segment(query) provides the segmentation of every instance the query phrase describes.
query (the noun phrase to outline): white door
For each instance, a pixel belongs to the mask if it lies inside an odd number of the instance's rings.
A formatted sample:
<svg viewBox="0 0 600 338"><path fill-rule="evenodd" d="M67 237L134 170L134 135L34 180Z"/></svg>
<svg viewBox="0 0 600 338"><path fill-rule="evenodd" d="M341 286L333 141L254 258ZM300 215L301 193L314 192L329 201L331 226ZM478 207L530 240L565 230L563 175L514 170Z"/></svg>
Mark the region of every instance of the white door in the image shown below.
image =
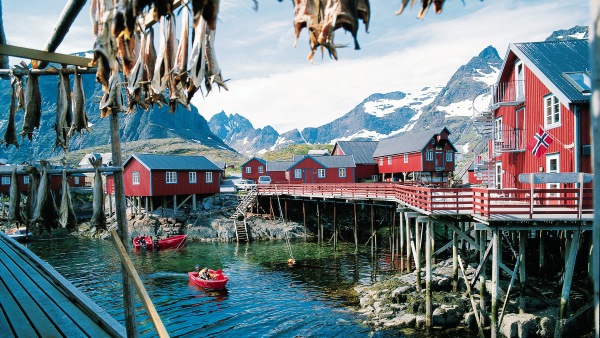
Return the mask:
<svg viewBox="0 0 600 338"><path fill-rule="evenodd" d="M502 189L502 164L503 163L499 162L495 164L495 188L500 189Z"/></svg>
<svg viewBox="0 0 600 338"><path fill-rule="evenodd" d="M559 154L547 154L546 157L546 173L560 173L559 158ZM547 189L559 189L561 184L557 183L549 183L545 185ZM559 193L548 193L547 196L550 197L559 197ZM552 201L547 204L558 204L560 201Z"/></svg>

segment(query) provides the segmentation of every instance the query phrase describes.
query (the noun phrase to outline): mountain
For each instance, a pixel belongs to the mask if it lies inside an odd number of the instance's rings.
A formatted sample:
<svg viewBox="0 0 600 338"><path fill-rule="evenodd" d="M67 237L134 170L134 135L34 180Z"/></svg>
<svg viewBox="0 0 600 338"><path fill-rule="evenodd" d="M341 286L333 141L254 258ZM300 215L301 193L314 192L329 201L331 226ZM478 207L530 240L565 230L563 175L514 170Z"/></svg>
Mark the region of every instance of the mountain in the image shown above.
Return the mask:
<svg viewBox="0 0 600 338"><path fill-rule="evenodd" d="M470 127L472 113L473 99L490 100L486 96L489 86L495 82L502 61L493 47L489 46L456 71L445 86L436 86L426 87L419 91L411 93L397 92L372 94L343 116L321 126L289 131L275 138L276 132L269 126L262 129L273 130L268 139L256 139L257 144L253 143L254 137L261 129L253 130L249 121L238 114L228 116L223 112L214 116L209 123L211 130L223 139L232 148L249 155L261 154L265 149L275 150L291 143L330 144L340 140L377 140L399 135L406 132L448 126L454 139L464 144L476 136ZM274 143L268 143L275 139Z"/></svg>
<svg viewBox="0 0 600 338"><path fill-rule="evenodd" d="M141 140L179 138L217 149L229 151L234 151L211 131L206 120L199 114L197 109L192 106L190 112L181 106L172 114L168 113L170 109L166 106L161 108L157 107L152 108L147 111L138 110L133 114L119 113L120 138L122 143ZM53 150L56 136L54 130L57 89L57 76L40 76L40 89L42 97L42 113L40 129L34 132L34 137L32 141L18 137L20 146L18 151L14 146L0 147L0 158L7 163L18 163L63 156L63 151L59 149ZM70 140L70 151L110 144L110 123L109 118L101 119L98 104L102 95L100 85L96 83L94 74L83 74L83 86L86 97L86 110L90 128L90 132L84 132L80 135L74 135ZM0 131L4 134L8 120L10 100L10 81L0 81ZM25 111L21 110L16 113L16 124L17 134L21 131ZM71 75L71 89L74 76ZM121 146L126 148L126 143Z"/></svg>

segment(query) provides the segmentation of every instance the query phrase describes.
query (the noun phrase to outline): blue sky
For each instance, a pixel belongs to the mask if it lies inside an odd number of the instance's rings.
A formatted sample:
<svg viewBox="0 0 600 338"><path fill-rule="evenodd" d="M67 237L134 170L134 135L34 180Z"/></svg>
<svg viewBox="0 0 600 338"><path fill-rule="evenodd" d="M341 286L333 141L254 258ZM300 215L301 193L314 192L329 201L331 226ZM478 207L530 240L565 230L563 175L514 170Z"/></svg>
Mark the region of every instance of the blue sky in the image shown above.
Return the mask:
<svg viewBox="0 0 600 338"><path fill-rule="evenodd" d="M196 96L193 102L206 119L223 110L228 114L238 113L248 118L256 128L269 124L280 132L325 124L342 116L371 94L396 91L413 92L428 86L444 85L456 70L489 45L494 46L503 58L510 42L542 41L555 30L571 28L576 25L588 25L590 21L589 0L447 0L442 14L438 15L431 11L422 19L416 19L418 8L408 9L400 16L393 15L400 8L401 0L371 0L371 18L369 33L365 33L362 22L357 36L362 50L354 50L351 35L340 30L336 31L336 44L349 44L348 48L338 48L339 61L317 54L312 65L306 59L309 52L306 29L302 32L296 48L292 48L295 37L293 27L293 6L291 1L259 0L259 10L254 12L251 0L221 0L221 9L217 26L216 51L223 77L228 79L229 92L214 90L206 97ZM8 43L23 47L42 48L49 37L66 1L50 0L3 0L2 4L5 30ZM68 53L93 49L88 3L80 14L58 51Z"/></svg>

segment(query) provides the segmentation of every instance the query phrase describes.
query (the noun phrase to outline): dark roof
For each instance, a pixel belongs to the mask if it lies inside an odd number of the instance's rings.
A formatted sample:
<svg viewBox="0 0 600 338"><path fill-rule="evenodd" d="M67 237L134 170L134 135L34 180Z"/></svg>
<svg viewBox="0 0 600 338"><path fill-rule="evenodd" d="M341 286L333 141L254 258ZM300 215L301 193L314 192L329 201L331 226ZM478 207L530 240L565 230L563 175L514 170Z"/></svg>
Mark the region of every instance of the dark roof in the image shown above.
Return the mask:
<svg viewBox="0 0 600 338"><path fill-rule="evenodd" d="M373 158L373 155L378 145L378 141L338 141L336 145L341 148L345 155L353 155L357 164L376 164Z"/></svg>
<svg viewBox="0 0 600 338"><path fill-rule="evenodd" d="M242 167L246 165L250 162L254 160L256 160L263 164L264 165L266 165L266 161L263 159L257 157L253 157L241 165L239 166Z"/></svg>
<svg viewBox="0 0 600 338"><path fill-rule="evenodd" d="M224 170L226 166L226 162L222 161L213 161L211 160L214 164L223 170Z"/></svg>
<svg viewBox="0 0 600 338"><path fill-rule="evenodd" d="M268 161L266 165L266 170L267 172L286 171L296 163L295 161Z"/></svg>
<svg viewBox="0 0 600 338"><path fill-rule="evenodd" d="M407 153L418 152L422 151L430 140L436 135L448 129L444 127L441 131L435 131L430 129L423 131L407 134L392 138L380 140L377 147L372 156L375 158L377 157ZM454 147L451 142L450 143L454 149Z"/></svg>
<svg viewBox="0 0 600 338"><path fill-rule="evenodd" d="M515 43L509 45L509 53L512 51L517 57L521 59L530 70L564 103L585 103L590 101L591 95L585 95L565 77L565 73L582 72L590 73L589 49L589 43L586 38L585 40L568 40L543 42ZM508 71L506 66L503 71Z"/></svg>
<svg viewBox="0 0 600 338"><path fill-rule="evenodd" d="M124 166L133 158L137 159L141 163L150 170L190 170L219 171L222 169L203 156L186 156L168 155L146 154L133 154L125 161Z"/></svg>
<svg viewBox="0 0 600 338"><path fill-rule="evenodd" d="M303 159L310 158L320 164L325 168L339 168L356 167L356 163L353 156L341 155L343 156L317 156L315 157L311 156L307 156L300 161L299 160L296 164L300 163Z"/></svg>

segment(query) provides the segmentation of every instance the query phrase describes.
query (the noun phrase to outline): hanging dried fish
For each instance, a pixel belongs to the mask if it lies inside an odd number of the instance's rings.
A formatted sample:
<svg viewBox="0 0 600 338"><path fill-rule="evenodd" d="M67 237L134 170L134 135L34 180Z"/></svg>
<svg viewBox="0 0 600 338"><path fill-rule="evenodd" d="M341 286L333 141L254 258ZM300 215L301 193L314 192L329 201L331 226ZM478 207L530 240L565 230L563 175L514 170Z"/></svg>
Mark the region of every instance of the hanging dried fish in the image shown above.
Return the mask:
<svg viewBox="0 0 600 338"><path fill-rule="evenodd" d="M309 28L309 34L318 29L319 25L319 14L320 0L295 0L294 3L294 24L296 39L295 37L294 47L296 47L300 34L303 28ZM318 36L318 33L315 35Z"/></svg>
<svg viewBox="0 0 600 338"><path fill-rule="evenodd" d="M110 20L107 19L107 21L103 23L103 27L95 42L93 50L94 54L94 58L93 59L97 66L96 77L96 81L101 84L104 92L107 93L109 90L108 81L112 72L118 70L118 62L116 58L116 41L110 30Z"/></svg>
<svg viewBox="0 0 600 338"><path fill-rule="evenodd" d="M112 34L118 39L122 37L126 40L130 40L133 35L135 26L134 1L130 0L118 0L118 1L114 10L114 15L112 29Z"/></svg>
<svg viewBox="0 0 600 338"><path fill-rule="evenodd" d="M4 136L4 140L7 148L11 143L19 150L19 144L17 138L15 122L16 109L15 104L16 88L16 78L13 76L11 79L11 93L10 104L9 117L6 130Z"/></svg>
<svg viewBox="0 0 600 338"><path fill-rule="evenodd" d="M104 204L104 192L102 186L102 179L101 174L98 169L102 164L102 160L101 158L94 160L90 158L89 160L95 170L94 182L93 187L93 214L90 220L90 226L95 227L101 229L106 229L106 218Z"/></svg>
<svg viewBox="0 0 600 338"><path fill-rule="evenodd" d="M205 18L204 19L212 30L216 29L216 23L219 7L219 0L191 0L192 6L192 10L194 19L193 24L193 28L196 28L200 22L201 18Z"/></svg>
<svg viewBox="0 0 600 338"><path fill-rule="evenodd" d="M66 170L63 169L62 172L62 188L61 186L62 194L61 203L59 213L59 218L58 222L62 228L74 229L77 225L77 217L72 207L72 203Z"/></svg>
<svg viewBox="0 0 600 338"><path fill-rule="evenodd" d="M187 2L184 2L181 13L182 19L182 27L180 39L175 58L175 62L172 71L170 90L170 100L171 112L173 112L178 102L180 103L189 110L190 108L188 98L185 92L187 84L188 43L189 37L189 11Z"/></svg>
<svg viewBox="0 0 600 338"><path fill-rule="evenodd" d="M154 44L154 34L153 29L154 28L150 27L146 36L146 39L143 51L144 59L143 71L142 78L142 90L145 98L145 102L146 106L153 104L152 97L151 80L152 82L157 57L156 50Z"/></svg>
<svg viewBox="0 0 600 338"><path fill-rule="evenodd" d="M215 30L210 30L209 28L207 37L205 41L206 65L206 78L205 85L207 88L207 93L210 92L213 83L216 83L221 89L221 87L228 91L228 89L222 77L220 68L218 64L214 47L215 34L216 34Z"/></svg>
<svg viewBox="0 0 600 338"><path fill-rule="evenodd" d="M29 180L28 191L25 209L27 218L28 220L32 220L34 215L37 202L38 189L40 182L40 176L38 170L32 170L29 175Z"/></svg>
<svg viewBox="0 0 600 338"><path fill-rule="evenodd" d="M135 59L136 38L128 39L124 36L126 35L122 35L116 39L117 47L117 54L120 58L123 71L125 77L129 77L135 64L136 58Z"/></svg>
<svg viewBox="0 0 600 338"><path fill-rule="evenodd" d="M21 207L21 195L18 182L18 177L16 172L17 168L15 167L12 172L10 185L9 212L8 219L10 224L15 224L15 223L19 226L25 224L25 217L23 214Z"/></svg>
<svg viewBox="0 0 600 338"><path fill-rule="evenodd" d="M358 17L363 20L363 22L365 25L365 31L368 32L369 23L370 19L370 5L369 0L358 0L357 9L358 13Z"/></svg>
<svg viewBox="0 0 600 338"><path fill-rule="evenodd" d="M27 136L31 141L34 129L39 129L41 117L41 96L39 86L39 75L33 75L30 71L27 80L25 97L26 95L26 100L25 115L22 130L22 134Z"/></svg>
<svg viewBox="0 0 600 338"><path fill-rule="evenodd" d="M190 58L189 58L187 67L189 72L188 77L188 100L191 100L196 91L200 89L205 76L205 65L206 61L205 46L206 32L207 26L206 21L202 18L200 18L200 22L194 30L194 39Z"/></svg>
<svg viewBox="0 0 600 338"><path fill-rule="evenodd" d="M50 233L54 229L58 229L58 211L54 200L52 196L49 176L47 169L48 162L42 160L40 163L42 167L42 173L40 183L38 190L36 207L31 222L34 225L41 222L42 224L38 226L40 235L45 230Z"/></svg>
<svg viewBox="0 0 600 338"><path fill-rule="evenodd" d="M15 76L15 93L17 100L17 106L16 110L26 109L25 108L25 92L23 84L23 77L21 76Z"/></svg>
<svg viewBox="0 0 600 338"><path fill-rule="evenodd" d="M121 77L119 72L116 72L111 75L110 80L110 91L104 94L100 102L101 119L111 114L112 110L121 111L125 111L121 87L122 81Z"/></svg>
<svg viewBox="0 0 600 338"><path fill-rule="evenodd" d="M136 62L128 78L126 90L127 90L127 94L128 106L127 113L133 113L136 105L140 106L144 109L147 109L147 105L143 102L142 97L142 84L144 72L145 61L145 55L141 50L138 54ZM145 46L146 42L146 35L142 34L140 42L138 45Z"/></svg>
<svg viewBox="0 0 600 338"><path fill-rule="evenodd" d="M429 8L433 3L436 14L440 14L442 11L445 0L421 0L421 9L416 17L420 19L423 18ZM402 14L402 13L407 5L409 0L402 0L402 5L400 9L396 13L397 15ZM410 5L411 7L415 4L416 0L412 0Z"/></svg>
<svg viewBox="0 0 600 338"><path fill-rule="evenodd" d="M153 101L158 100L158 96L166 89L171 79L171 69L174 63L176 47L175 34L175 21L172 15L166 17L162 17L160 22L161 28L160 50L157 58L151 85L153 93Z"/></svg>
<svg viewBox="0 0 600 338"><path fill-rule="evenodd" d="M88 120L85 108L85 95L83 91L82 79L82 75L76 72L75 71L74 80L74 89L71 95L72 99L73 119L70 129L68 133L68 137L70 137L74 134L75 130L81 134L83 130L89 131L88 124Z"/></svg>
<svg viewBox="0 0 600 338"><path fill-rule="evenodd" d="M58 79L59 77L57 92L56 114L56 118L54 126L56 134L55 149L61 147L66 153L69 147L68 136L70 129L72 120L71 103L70 96L71 96L69 80L69 75L64 72L65 71L60 69Z"/></svg>
<svg viewBox="0 0 600 338"><path fill-rule="evenodd" d="M358 24L358 0L328 0L324 10L325 17L322 29L318 39L320 44L328 43L333 44L333 32L339 28L342 28L351 33L354 39L355 47L356 51L360 49L357 38Z"/></svg>

